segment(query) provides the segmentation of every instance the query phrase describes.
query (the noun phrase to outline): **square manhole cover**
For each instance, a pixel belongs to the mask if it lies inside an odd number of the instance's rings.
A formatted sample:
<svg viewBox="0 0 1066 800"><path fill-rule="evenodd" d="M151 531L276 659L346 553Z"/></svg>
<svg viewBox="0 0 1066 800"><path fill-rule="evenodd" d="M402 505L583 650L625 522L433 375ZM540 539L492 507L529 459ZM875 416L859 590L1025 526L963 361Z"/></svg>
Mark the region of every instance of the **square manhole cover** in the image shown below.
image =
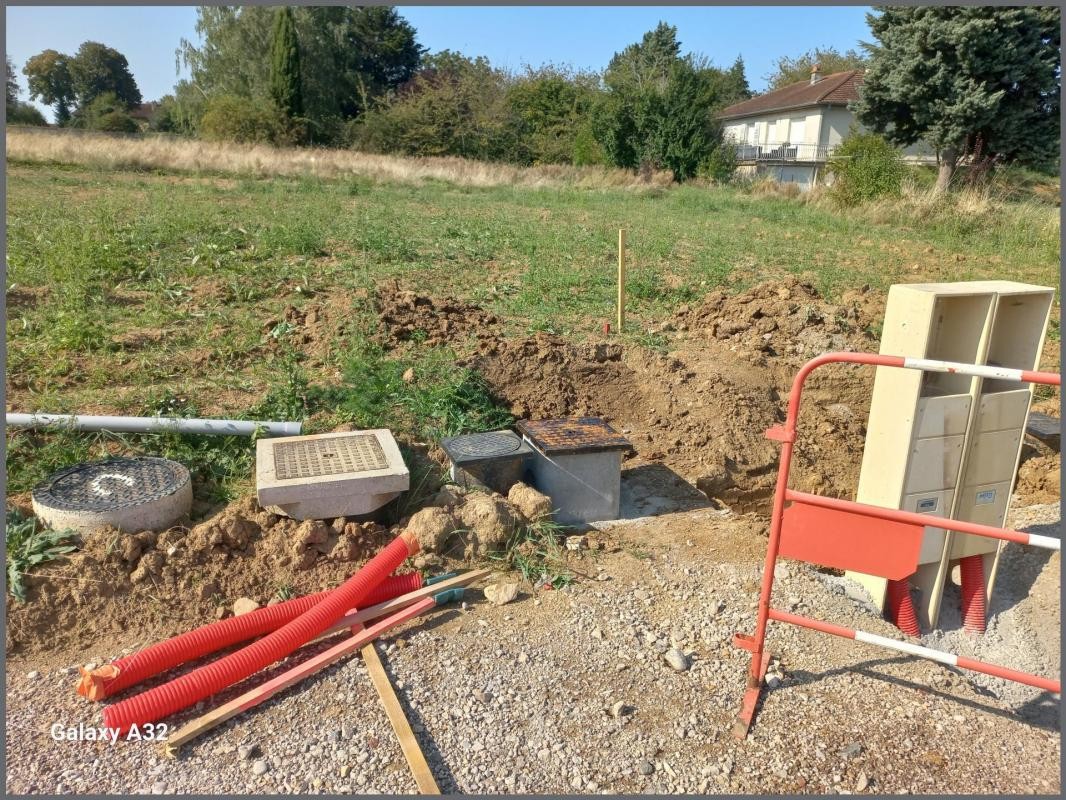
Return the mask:
<svg viewBox="0 0 1066 800"><path fill-rule="evenodd" d="M628 450L633 447L628 440L613 429L603 419L590 417L532 421L520 420L517 424L518 430L526 436L532 444L546 454L571 454L601 452L616 450Z"/></svg>
<svg viewBox="0 0 1066 800"><path fill-rule="evenodd" d="M365 472L388 468L388 461L377 437L371 434L356 434L349 436L299 441L277 442L273 448L276 479L281 480L303 479L335 474Z"/></svg>

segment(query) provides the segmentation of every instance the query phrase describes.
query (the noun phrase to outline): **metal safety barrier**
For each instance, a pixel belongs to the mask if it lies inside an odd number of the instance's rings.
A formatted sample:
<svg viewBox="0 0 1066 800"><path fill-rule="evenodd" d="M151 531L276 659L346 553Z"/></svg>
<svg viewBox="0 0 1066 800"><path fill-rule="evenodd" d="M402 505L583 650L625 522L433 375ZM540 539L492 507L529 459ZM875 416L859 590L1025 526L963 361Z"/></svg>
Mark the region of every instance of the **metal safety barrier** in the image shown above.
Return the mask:
<svg viewBox="0 0 1066 800"><path fill-rule="evenodd" d="M804 381L815 368L832 362L954 373L983 378L1061 386L1060 374L876 354L839 352L824 354L809 361L798 372L792 384L785 424L770 428L765 436L782 443L781 455L755 630L753 635L735 633L734 644L753 653L747 685L733 735L743 739L751 728L770 657L765 645L768 622L772 620L870 644L1061 694L1061 681L1051 679L786 612L770 607L775 565L780 556L828 567L872 574L896 581L912 575L926 526L1059 551L1060 539L956 520L819 496L787 488Z"/></svg>

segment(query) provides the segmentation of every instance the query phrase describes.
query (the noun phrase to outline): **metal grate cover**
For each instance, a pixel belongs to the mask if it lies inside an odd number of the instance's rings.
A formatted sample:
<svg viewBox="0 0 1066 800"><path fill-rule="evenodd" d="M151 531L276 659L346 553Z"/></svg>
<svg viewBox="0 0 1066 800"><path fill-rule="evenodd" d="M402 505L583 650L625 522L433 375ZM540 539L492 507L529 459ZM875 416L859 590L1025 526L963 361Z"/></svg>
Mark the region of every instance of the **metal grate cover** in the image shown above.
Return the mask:
<svg viewBox="0 0 1066 800"><path fill-rule="evenodd" d="M464 435L441 440L441 445L454 464L469 464L512 456L519 456L531 452L528 446L512 431L507 430Z"/></svg>
<svg viewBox="0 0 1066 800"><path fill-rule="evenodd" d="M539 449L545 453L585 453L632 449L630 442L611 428L603 419L592 417L581 417L550 420L532 421L520 420L517 424L518 429Z"/></svg>
<svg viewBox="0 0 1066 800"><path fill-rule="evenodd" d="M47 507L72 511L105 512L149 503L174 494L190 482L190 473L184 465L168 459L152 457L111 459L107 461L76 465L56 473L33 490L32 495L36 502Z"/></svg>
<svg viewBox="0 0 1066 800"><path fill-rule="evenodd" d="M374 471L389 468L386 456L376 436L369 434L354 434L350 436L275 443L273 447L276 478L280 480L307 479L328 475Z"/></svg>

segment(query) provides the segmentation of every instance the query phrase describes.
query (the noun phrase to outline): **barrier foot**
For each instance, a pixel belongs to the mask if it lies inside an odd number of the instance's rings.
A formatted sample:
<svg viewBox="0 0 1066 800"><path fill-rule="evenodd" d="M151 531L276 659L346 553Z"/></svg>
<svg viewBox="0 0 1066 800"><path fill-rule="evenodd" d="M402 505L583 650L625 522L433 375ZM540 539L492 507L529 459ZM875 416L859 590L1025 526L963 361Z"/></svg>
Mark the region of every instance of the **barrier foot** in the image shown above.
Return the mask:
<svg viewBox="0 0 1066 800"><path fill-rule="evenodd" d="M743 697L740 711L737 716L732 729L733 736L738 739L743 740L747 735L752 725L757 705L764 683L763 679L772 656L770 652L764 652L760 658L757 676L749 674L748 685ZM736 634L734 641L750 639L742 634ZM753 666L757 654L753 654ZM737 646L744 647L744 643Z"/></svg>

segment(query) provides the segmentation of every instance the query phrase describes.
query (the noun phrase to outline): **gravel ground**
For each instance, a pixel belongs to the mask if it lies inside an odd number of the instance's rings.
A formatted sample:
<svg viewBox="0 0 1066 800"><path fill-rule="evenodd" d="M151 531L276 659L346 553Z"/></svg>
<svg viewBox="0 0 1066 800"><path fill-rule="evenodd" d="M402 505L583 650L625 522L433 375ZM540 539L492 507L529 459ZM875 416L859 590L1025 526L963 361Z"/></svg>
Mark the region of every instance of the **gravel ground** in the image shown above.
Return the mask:
<svg viewBox="0 0 1066 800"><path fill-rule="evenodd" d="M757 520L703 510L629 522L594 535L605 547L576 554L575 568L590 577L564 591L523 593L512 604L493 606L476 590L468 591L466 607L444 608L380 641L380 651L443 791L473 793L699 793L780 792L893 793L1059 793L1060 746L1058 700L996 691L947 667L789 626L771 624L770 645L775 655L761 709L748 739L738 742L729 733L744 687L747 653L730 646L734 631L751 632L765 540ZM48 735L51 723L98 725L99 710L75 695L70 667L13 660L7 670L7 792L12 793L412 793L416 789L361 661L353 657L224 725L187 747L178 760L165 759L149 742L56 742ZM779 564L774 605L888 636L900 634L843 590L841 582L802 564ZM1028 609L1029 600L1006 601L989 630L1002 639L1038 616L1055 630L1045 649L1058 648L1058 609ZM1058 556L1041 565L1013 560L1011 568L1034 575L1033 589L1053 582L1057 601ZM1035 649L1029 666L1052 667L1052 657ZM71 653L67 665L105 655Z"/></svg>

